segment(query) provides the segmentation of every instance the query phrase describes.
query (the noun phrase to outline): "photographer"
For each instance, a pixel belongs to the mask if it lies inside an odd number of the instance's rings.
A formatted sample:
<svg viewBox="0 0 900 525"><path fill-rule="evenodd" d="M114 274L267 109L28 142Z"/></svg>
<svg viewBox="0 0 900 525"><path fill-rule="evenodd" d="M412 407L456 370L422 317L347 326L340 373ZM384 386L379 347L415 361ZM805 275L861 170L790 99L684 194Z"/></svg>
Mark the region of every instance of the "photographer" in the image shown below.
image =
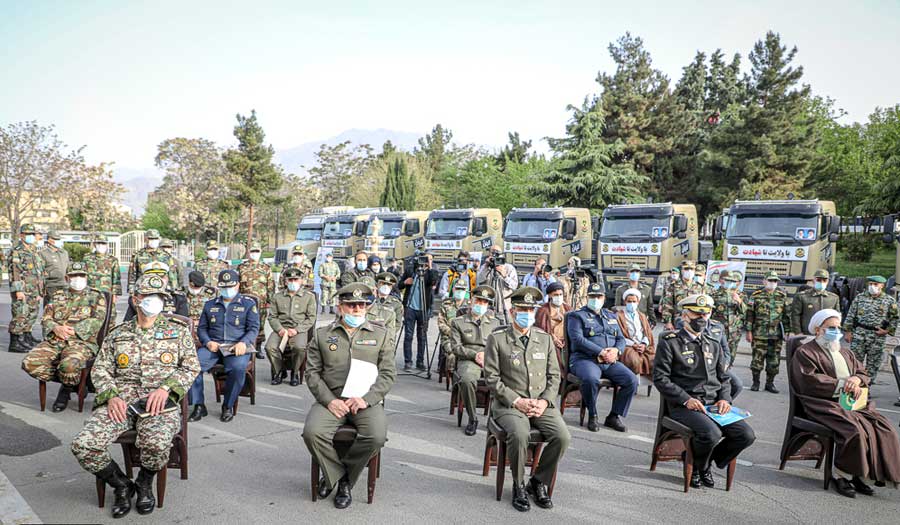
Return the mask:
<svg viewBox="0 0 900 525"><path fill-rule="evenodd" d="M405 333L404 338L404 372L412 369L412 349L413 329L417 329L417 344L416 369L425 370L425 356L427 352L427 346L426 337L428 320L430 316L434 290L439 280L439 273L432 268L432 256L428 254L421 254L417 252L412 265L406 265L406 269L398 287L403 295Z"/></svg>
<svg viewBox="0 0 900 525"><path fill-rule="evenodd" d="M469 254L466 250L461 250L458 255L456 264L449 267L443 276L441 280L438 292L439 298L443 300L449 298L450 292L455 286L456 282L461 279L465 282L468 290L470 293L475 289L477 279L476 272L469 267Z"/></svg>
<svg viewBox="0 0 900 525"><path fill-rule="evenodd" d="M525 275L522 281L522 286L530 286L540 289L546 299L547 293L547 286L556 280L551 276L552 266L546 264L546 261L542 256L536 260L533 272Z"/></svg>
<svg viewBox="0 0 900 525"><path fill-rule="evenodd" d="M564 285L564 293L565 301L574 311L583 307L587 304L587 289L590 283L587 274L581 267L581 262L580 258L576 256L572 256L568 261L567 268L565 273L560 272L559 281Z"/></svg>
<svg viewBox="0 0 900 525"><path fill-rule="evenodd" d="M477 275L477 281L479 285L487 285L492 287L499 293L494 306L498 317L503 324L508 324L506 313L511 308L510 296L518 287L518 278L516 270L512 264L507 264L500 245L492 245Z"/></svg>

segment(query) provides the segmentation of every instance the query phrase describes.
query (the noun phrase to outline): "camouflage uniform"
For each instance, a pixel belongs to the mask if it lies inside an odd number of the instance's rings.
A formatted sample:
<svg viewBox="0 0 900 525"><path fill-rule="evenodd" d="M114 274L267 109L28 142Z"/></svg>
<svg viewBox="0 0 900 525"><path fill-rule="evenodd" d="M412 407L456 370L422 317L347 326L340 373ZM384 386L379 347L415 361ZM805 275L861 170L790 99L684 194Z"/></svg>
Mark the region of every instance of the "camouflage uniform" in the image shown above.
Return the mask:
<svg viewBox="0 0 900 525"><path fill-rule="evenodd" d="M877 335L876 329L885 328L889 334L893 334L897 327L898 317L898 306L895 300L882 290L880 294L875 297L866 291L856 296L848 311L843 323L843 329L847 332L852 334L851 349L861 363L865 363L868 375L874 381L883 361L886 335Z"/></svg>
<svg viewBox="0 0 900 525"><path fill-rule="evenodd" d="M734 289L719 288L713 292L711 296L714 302L714 306L711 318L721 323L726 330L728 343L730 350L730 361L727 366L732 366L735 359L740 338L744 325L748 299L744 293ZM735 291L742 302L737 302L732 298Z"/></svg>
<svg viewBox="0 0 900 525"><path fill-rule="evenodd" d="M674 324L678 314L676 306L681 300L693 295L703 293L703 285L692 281L687 282L683 279L680 279L667 286L661 305L661 321L666 324L670 323Z"/></svg>
<svg viewBox="0 0 900 525"><path fill-rule="evenodd" d="M97 391L94 412L85 426L72 442L71 449L82 468L96 475L112 463L108 448L123 432L133 428L138 432L136 444L139 449L143 468L153 471L161 470L168 461L172 439L181 427L180 409L144 419L129 414L124 422L115 422L109 417L107 403L116 396L129 404L146 397L153 391L164 386L170 390L170 400L180 401L201 369L192 337L185 323L160 314L149 329L140 329L137 318L117 326L107 335L92 368L91 379ZM139 281L137 288L142 293L163 293L166 287L161 278L151 275Z"/></svg>
<svg viewBox="0 0 900 525"><path fill-rule="evenodd" d="M45 307L42 322L47 338L28 353L23 360L22 369L36 379L48 382L58 379L63 385L73 386L79 383L81 371L87 363L97 352L97 337L105 319L107 308L107 302L104 294L89 288L79 291L68 288L54 293L49 304ZM76 333L67 339L62 339L52 331L60 325L71 326ZM68 275L83 274L83 265L79 263L72 263Z"/></svg>
<svg viewBox="0 0 900 525"><path fill-rule="evenodd" d="M160 244L160 249L161 249L170 255L171 259L172 276L170 276L170 282L174 283L174 290L182 290L183 284L180 262L174 254L175 243L171 240L163 239ZM169 247L169 251L165 249ZM173 277L174 281L171 281Z"/></svg>
<svg viewBox="0 0 900 525"><path fill-rule="evenodd" d="M137 282L143 274L144 267L152 262L160 262L166 264L168 268L168 285L170 290L179 290L179 284L174 258L160 248L151 248L148 246L138 251L134 254L129 268L128 279L128 291L132 290ZM148 240L159 239L159 234L154 230L148 230L147 236Z"/></svg>
<svg viewBox="0 0 900 525"><path fill-rule="evenodd" d="M8 271L11 296L11 308L12 318L9 325L9 332L14 335L31 334L34 325L37 320L42 295L44 290L42 277L43 269L43 261L34 245L20 241L12 249L8 258ZM23 225L21 230L24 234L27 229L33 234L34 228L29 225ZM15 298L16 291L24 293L24 299L20 300Z"/></svg>
<svg viewBox="0 0 900 525"><path fill-rule="evenodd" d="M271 267L267 264L260 261L253 261L249 259L241 263L237 268L240 278L239 294L252 294L258 297L259 301L258 307L260 328L264 326L267 318L268 307L271 299L275 295L275 290ZM250 251L254 251L260 248L258 245L253 245ZM264 336L264 330L261 328L258 340Z"/></svg>
<svg viewBox="0 0 900 525"><path fill-rule="evenodd" d="M341 273L338 263L332 260L331 262L323 262L318 269L318 275L320 278L320 285L322 297L321 303L324 311L325 306L332 307L335 305L333 300ZM325 276L334 278L334 280L329 282L324 279Z"/></svg>
<svg viewBox="0 0 900 525"><path fill-rule="evenodd" d="M785 334L784 327L790 325L790 313L787 303L787 294L778 288L771 293L761 288L751 294L746 312L745 329L752 334L752 356L750 368L754 378L754 383L758 385L758 380L764 361L767 378L767 384L771 384L779 371L781 347Z"/></svg>
<svg viewBox="0 0 900 525"><path fill-rule="evenodd" d="M206 283L217 283L218 275L221 271L229 268L229 266L224 260L218 259L213 259L205 256L195 262L194 269L202 274ZM218 250L218 246L215 240L211 240L206 243L206 250Z"/></svg>
<svg viewBox="0 0 900 525"><path fill-rule="evenodd" d="M218 294L216 289L205 284L196 295L189 292L186 295L189 307L189 316L194 323L195 327L197 326L205 304L208 301L216 298Z"/></svg>
<svg viewBox="0 0 900 525"><path fill-rule="evenodd" d="M304 260L300 263L285 262L280 269L280 275L278 283L278 289L280 290L285 287L285 271L290 268L295 268L301 271L301 276L306 283L307 287L312 288L314 283L313 276L313 264L304 256ZM298 252L294 252L293 255L299 255L302 251Z"/></svg>
<svg viewBox="0 0 900 525"><path fill-rule="evenodd" d="M120 270L117 258L111 255L93 252L86 255L83 260L88 279L88 287L117 296L122 294ZM94 242L101 240L101 238L95 237Z"/></svg>

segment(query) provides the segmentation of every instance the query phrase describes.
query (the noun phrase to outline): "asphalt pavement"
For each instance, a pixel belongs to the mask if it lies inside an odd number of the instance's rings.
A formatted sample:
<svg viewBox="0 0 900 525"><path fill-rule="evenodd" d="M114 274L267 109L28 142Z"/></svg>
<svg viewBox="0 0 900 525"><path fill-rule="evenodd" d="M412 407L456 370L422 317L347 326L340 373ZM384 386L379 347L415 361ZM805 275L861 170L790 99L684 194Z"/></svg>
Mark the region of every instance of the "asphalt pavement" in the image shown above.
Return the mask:
<svg viewBox="0 0 900 525"><path fill-rule="evenodd" d="M467 438L449 413L449 393L437 381L401 374L386 402L390 431L373 505L366 505L364 480L353 490L354 504L343 512L333 508L330 500L313 503L310 496L310 459L300 435L312 398L306 386L270 385L268 366L259 366L257 404L242 399L239 413L231 424L218 421L219 408L210 404L210 417L189 425L190 480L181 480L175 471L169 473L165 507L146 517L133 513L116 523L286 523L298 521L336 523L534 523L560 519L568 522L657 523L717 522L730 523L897 523L900 516L900 490L878 488L875 496L848 499L822 489L822 473L809 462L791 462L783 472L777 469L787 410L786 376L783 372L775 381L782 394L745 391L735 404L754 413L749 421L758 436L754 445L741 456L732 491L725 492L724 471L716 471L716 488L682 492L681 463L661 463L655 472L649 472L651 446L659 403L658 393L641 387L625 420L629 430L623 434L606 429L593 433L578 425L578 410L567 410L565 415L574 439L561 464L554 496L555 508L520 514L511 507L509 474L502 502L494 500L495 472L480 476L486 436L484 418L476 436ZM4 290L0 300L0 523L110 523L111 490L106 509L98 509L93 476L79 468L68 446L90 414L70 409L58 414L39 411L37 382L20 370L21 354L8 354L9 295ZM883 413L896 424L900 419L896 386L887 368L872 390ZM744 342L736 363L737 373L749 384L749 349ZM598 409L603 416L609 408L611 393L602 392ZM429 340L436 338L436 322L432 320ZM214 400L211 380L206 381L207 395ZM58 386L49 386L49 406ZM121 450L113 449L113 457L121 463ZM120 300L119 319L125 310Z"/></svg>

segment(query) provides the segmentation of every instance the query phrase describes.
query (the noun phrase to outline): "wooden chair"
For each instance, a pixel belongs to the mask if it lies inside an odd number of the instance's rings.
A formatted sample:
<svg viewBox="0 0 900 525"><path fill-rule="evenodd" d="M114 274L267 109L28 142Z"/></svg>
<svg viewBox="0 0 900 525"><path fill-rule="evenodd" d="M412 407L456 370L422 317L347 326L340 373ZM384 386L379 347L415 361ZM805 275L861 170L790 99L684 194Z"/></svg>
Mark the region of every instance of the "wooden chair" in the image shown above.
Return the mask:
<svg viewBox="0 0 900 525"><path fill-rule="evenodd" d="M381 455L381 449L369 459L367 466L367 504L373 503L376 484L376 479L380 477ZM334 436L333 441L334 446L339 452L344 451L350 447L357 437L357 430L353 425L346 424L339 427ZM316 502L318 498L318 488L320 473L320 467L315 458L311 456L311 481L312 501Z"/></svg>
<svg viewBox="0 0 900 525"><path fill-rule="evenodd" d="M569 372L569 358L570 354L569 339L567 335L566 340L566 345L562 351L557 350L557 356L561 372L561 381L560 390L561 396L560 411L563 416L566 408L579 407L579 425L583 427L587 408L582 399L580 391L581 383L581 379L576 375ZM613 384L609 379L603 378L600 383L600 389L612 389L613 393L613 401L618 394L620 388ZM564 321L567 325L568 316L573 312L567 312Z"/></svg>
<svg viewBox="0 0 900 525"><path fill-rule="evenodd" d="M686 494L689 490L689 484L693 469L692 441L694 436L694 430L669 417L668 402L660 395L660 406L658 415L656 432L653 447L650 471L655 471L658 461L682 461L684 481L683 489ZM736 458L729 462L726 472L726 491L730 491L732 486L736 467Z"/></svg>
<svg viewBox="0 0 900 525"><path fill-rule="evenodd" d="M789 340L786 346L786 359L789 388L789 409L780 457L779 470L784 470L787 461L800 460L816 460L815 469L820 468L824 464L824 489L828 491L832 478L832 473L834 449L834 434L832 430L809 419L804 410L792 387L793 383L791 365L793 352L800 346L813 338L810 336L795 336Z"/></svg>
<svg viewBox="0 0 900 525"><path fill-rule="evenodd" d="M505 477L506 467L509 463L507 454L506 441L507 435L505 431L493 418L488 418L488 433L485 448L482 476L488 476L491 467L497 466L496 489L496 500L501 501ZM529 435L529 443L526 461L526 467L530 467L532 476L539 462L544 443L544 439L539 430L532 428ZM556 471L548 487L548 493L552 497L556 479Z"/></svg>
<svg viewBox="0 0 900 525"><path fill-rule="evenodd" d="M182 480L188 480L188 407L187 394L181 399L181 429L173 438L169 461L156 475L157 507L163 508L165 499L167 475L167 469L171 468L180 470ZM128 430L118 437L115 442L121 445L124 458L125 472L129 479L133 478L133 468L141 468L140 449L136 446L137 430ZM103 508L105 504L106 483L98 478L96 482L96 487L99 507Z"/></svg>
<svg viewBox="0 0 900 525"><path fill-rule="evenodd" d="M94 360L93 358L87 361L81 371L79 382L77 387L78 407L78 412L82 413L87 394L93 392L93 388L90 379L90 373ZM106 335L110 331L115 320L116 313L115 306L111 300L111 294L108 292L102 292L105 298L107 305L103 323L98 333L97 340L98 349L101 346ZM41 380L39 383L39 396L40 410L45 412L47 393L47 382Z"/></svg>
<svg viewBox="0 0 900 525"><path fill-rule="evenodd" d="M890 356L890 363L893 374L899 391L900 391L900 345L895 346Z"/></svg>
<svg viewBox="0 0 900 525"><path fill-rule="evenodd" d="M483 377L478 379L476 386L476 409L483 409L483 415L487 416L489 412L492 401L492 394L490 388ZM452 386L450 405L450 415L457 414L458 426L461 426L464 409L464 404L458 384L454 383Z"/></svg>
<svg viewBox="0 0 900 525"><path fill-rule="evenodd" d="M248 348L247 352L251 357L245 372L245 381L242 389L232 408L234 414L238 414L238 406L240 397L250 397L250 405L255 405L256 385L255 352ZM224 365L220 363L214 366L210 371L213 376L215 386L216 402L220 404L226 387L227 376Z"/></svg>

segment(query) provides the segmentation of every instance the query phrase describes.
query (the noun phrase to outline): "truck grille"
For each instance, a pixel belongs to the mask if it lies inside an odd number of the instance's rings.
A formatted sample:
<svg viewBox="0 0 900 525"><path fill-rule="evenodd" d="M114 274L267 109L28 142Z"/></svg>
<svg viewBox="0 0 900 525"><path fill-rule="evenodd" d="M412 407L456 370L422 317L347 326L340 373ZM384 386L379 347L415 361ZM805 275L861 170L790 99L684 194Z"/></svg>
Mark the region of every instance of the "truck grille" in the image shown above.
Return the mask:
<svg viewBox="0 0 900 525"><path fill-rule="evenodd" d="M431 253L435 261L447 262L450 261L455 261L458 251L448 250L430 250L429 253Z"/></svg>
<svg viewBox="0 0 900 525"><path fill-rule="evenodd" d="M337 247L332 249L332 254L335 259L344 258L350 257L352 248L348 247Z"/></svg>
<svg viewBox="0 0 900 525"><path fill-rule="evenodd" d="M537 259L542 256L536 254L512 254L509 258L508 262L509 262L518 268L518 267L523 266L527 266L533 269L535 263Z"/></svg>
<svg viewBox="0 0 900 525"><path fill-rule="evenodd" d="M649 256L611 256L611 268L630 268L631 264L636 264L645 269L648 265Z"/></svg>
<svg viewBox="0 0 900 525"><path fill-rule="evenodd" d="M746 272L748 276L753 276L762 277L769 271L774 271L783 276L790 274L790 261L747 261L747 268Z"/></svg>

